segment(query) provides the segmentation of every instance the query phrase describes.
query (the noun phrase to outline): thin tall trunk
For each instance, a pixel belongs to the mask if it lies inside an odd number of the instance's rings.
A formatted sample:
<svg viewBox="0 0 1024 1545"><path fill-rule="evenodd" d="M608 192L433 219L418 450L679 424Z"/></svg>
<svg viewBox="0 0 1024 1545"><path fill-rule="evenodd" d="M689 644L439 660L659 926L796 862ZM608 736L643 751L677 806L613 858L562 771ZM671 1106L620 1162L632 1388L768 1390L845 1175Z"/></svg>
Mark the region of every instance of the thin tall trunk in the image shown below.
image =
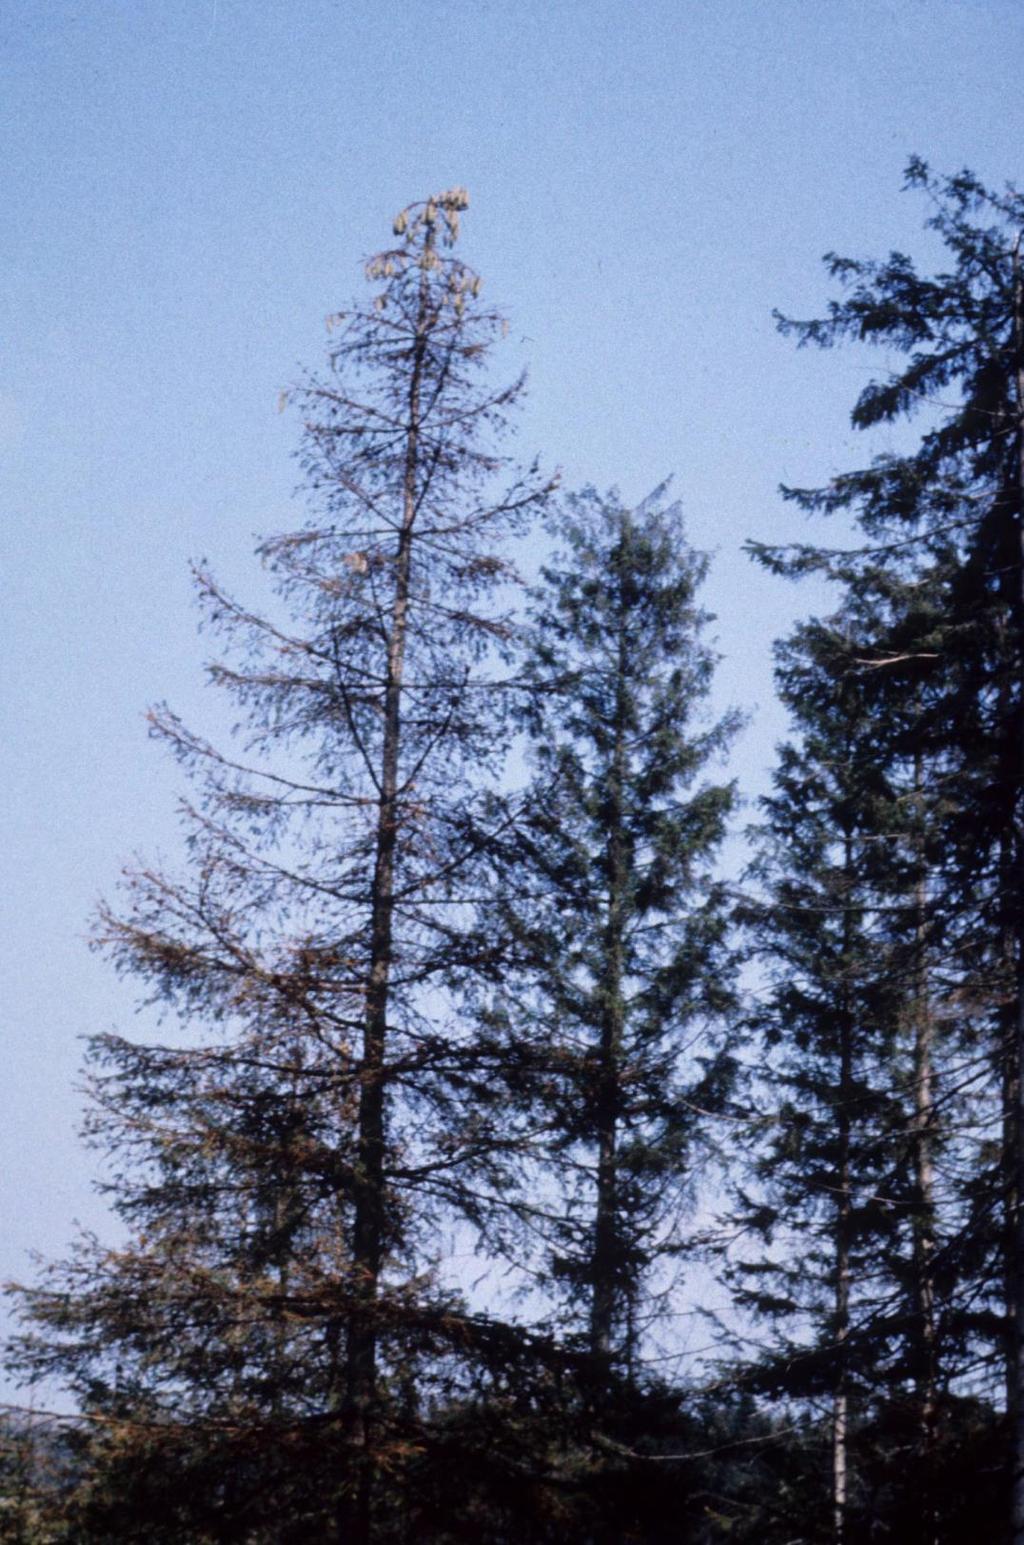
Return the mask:
<svg viewBox="0 0 1024 1545"><path fill-rule="evenodd" d="M1018 1407L1017 1260L1019 1133L1017 1115L1021 1069L1017 1037L1017 999L1008 992L999 1019L999 1050L1001 1070L1001 1150L1003 1201L1003 1264L1005 1395L1008 1429L1011 1435L1011 1473L1014 1430ZM1013 905L1016 896L1017 842L1012 813L1000 835L998 872L1001 918L998 960L1006 983L1015 980L1017 968L1017 944ZM999 772L1002 783L1010 789L1015 775L1016 751L1015 738L1008 734L1001 751ZM1004 674L999 689L998 722L1010 723L1013 688L1008 674ZM999 642L1001 653L1011 650L1010 628L1000 626ZM1016 1484L1011 1475L1012 1509L1016 1510Z"/></svg>
<svg viewBox="0 0 1024 1545"><path fill-rule="evenodd" d="M846 1345L849 1333L850 1273L850 1121L845 1112L840 1115L839 1130L838 1201L836 1238L835 1339L838 1350L838 1370L833 1400L832 1467L833 1532L835 1545L845 1545L849 1474L848 1440L849 1426L849 1400L846 1361ZM849 1072L849 1058L844 1055L844 1071ZM841 1089L848 1086L848 1077L841 1080Z"/></svg>
<svg viewBox="0 0 1024 1545"><path fill-rule="evenodd" d="M1005 1322L1005 1397L1008 1422L1014 1428L1018 1406L1017 1263L1018 1256L1017 1235L1019 1180L1017 1112L1020 1086L1020 1063L1016 1031L1016 1001L1015 997L1000 1016L1002 1073L1002 1154L1005 1226L1003 1234ZM1014 891L1016 845L1010 832L1005 832L1000 845L1000 886L1003 898L1004 916L1000 945L1000 962L1008 981L1014 978L1016 970L1016 932L1009 916L1009 899Z"/></svg>
<svg viewBox="0 0 1024 1545"><path fill-rule="evenodd" d="M623 981L626 872L626 857L623 825L626 766L626 706L625 677L627 658L623 616L619 623L614 734L609 782L608 905L605 938L604 999L599 1048L599 1085L597 1107L598 1162L597 1166L594 1241L592 1261L593 1284L590 1321L590 1345L595 1358L606 1365L611 1355L616 1310L620 1294L617 1141L621 1048L624 1025Z"/></svg>
<svg viewBox="0 0 1024 1545"><path fill-rule="evenodd" d="M849 1482L849 1406L847 1350L850 1323L851 1164L851 1118L853 1087L853 1020L850 1001L849 970L853 936L853 920L849 879L852 873L852 839L848 832L844 840L844 873L847 880L844 897L843 954L843 981L839 1019L840 1041L840 1062L838 1096L836 1193L837 1203L835 1248L834 1337L837 1349L837 1373L833 1399L832 1464L833 1545L845 1545Z"/></svg>
<svg viewBox="0 0 1024 1545"><path fill-rule="evenodd" d="M372 1431L377 1379L376 1303L388 1229L385 1164L386 1119L385 1058L393 945L395 863L398 832L398 799L402 693L407 636L413 533L418 503L422 381L426 348L428 287L424 275L409 387L403 484L403 509L396 554L393 599L389 619L374 870L371 893L370 952L363 1031L352 1243L352 1263L356 1303L348 1328L345 1403L354 1442L361 1448L358 1486L344 1513L343 1536L347 1545L366 1545L371 1533L373 1477Z"/></svg>
<svg viewBox="0 0 1024 1545"><path fill-rule="evenodd" d="M933 1014L931 1010L927 950L927 885L923 854L920 850L915 892L914 986L914 1179L915 1195L913 1237L917 1332L916 1382L922 1478L920 1512L921 1524L920 1545L934 1545L938 1533L934 1499L934 1473L937 1411L937 1384L934 1264L935 1228ZM915 759L915 794L919 809L923 809L923 778L920 754ZM923 835L918 842L923 851Z"/></svg>
<svg viewBox="0 0 1024 1545"><path fill-rule="evenodd" d="M1015 972L1015 1000L1010 1053L1010 1098L1012 1182L1008 1199L1011 1222L1011 1280L1007 1297L1011 1352L1008 1385L1008 1411L1011 1423L1013 1539L1016 1545L1024 1545L1024 1206L1024 1078L1024 946L1024 812L1022 808L1022 777L1024 773L1024 303L1018 234L1013 260L1016 439L1013 512L1015 544L1013 609L1015 660L1015 685L1012 804L1013 814L1013 882L1010 894Z"/></svg>

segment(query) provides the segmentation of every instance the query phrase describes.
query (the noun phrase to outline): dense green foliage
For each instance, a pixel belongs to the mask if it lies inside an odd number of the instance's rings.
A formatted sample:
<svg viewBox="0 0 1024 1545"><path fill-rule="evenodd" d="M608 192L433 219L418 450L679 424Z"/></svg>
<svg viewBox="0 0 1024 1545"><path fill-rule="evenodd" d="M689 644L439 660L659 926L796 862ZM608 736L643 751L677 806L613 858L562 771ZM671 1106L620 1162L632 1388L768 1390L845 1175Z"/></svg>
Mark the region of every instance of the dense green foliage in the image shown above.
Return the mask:
<svg viewBox="0 0 1024 1545"><path fill-rule="evenodd" d="M910 1202L913 1261L897 1273L891 1251L878 1251L896 1283L909 1283L918 1306L907 1335L918 1342L895 1361L886 1383L888 1395L909 1375L923 1409L916 1447L933 1471L942 1399L971 1392L999 1406L1002 1373L1013 1483L1011 1538L1024 1538L1024 1268L1022 1058L1024 1047L1024 333L1020 248L1023 208L1017 195L994 196L968 174L935 180L922 162L913 161L907 181L932 197L931 221L953 259L951 270L926 279L902 253L877 263L829 257L828 268L847 291L820 321L780 323L803 343L827 347L846 340L885 346L905 356L905 366L867 384L852 411L858 429L924 413L925 429L911 452L889 453L814 490L785 491L811 513L853 512L866 544L850 553L807 547L788 553L760 550L763 561L792 573L821 569L841 586L853 631L836 675L840 692L854 693L867 733L854 777L882 779L891 814L869 820L865 837L892 850L877 901L888 909L897 968L889 980L907 1000L902 1016L914 1035L909 1075L913 1182L908 1193L886 1184L895 1216ZM919 1484L921 1539L939 1538L942 1522ZM869 1013L853 1032L852 1053L868 1052L877 1017ZM882 1062L887 1091L899 1091L899 1062ZM891 860L901 845L907 852L907 873ZM880 939L875 970L886 959Z"/></svg>
<svg viewBox="0 0 1024 1545"><path fill-rule="evenodd" d="M583 1337L595 1359L621 1374L641 1363L645 1331L671 1290L671 1264L691 1248L687 1205L701 1120L720 1106L734 1063L721 1044L725 1017L734 1007L724 893L710 870L734 798L731 787L703 780L705 768L727 748L733 721L702 722L714 659L700 636L706 620L695 598L707 564L686 546L678 506L664 507L660 488L634 512L592 490L569 499L554 532L562 548L534 597L523 670L525 690L520 716L534 773L522 799L497 884L496 928L517 951L518 966L507 973L498 1014L508 1036L509 1066L532 1068L522 1093L541 1128L530 1191L547 1199L532 1228L543 1244L538 1270L563 1307L563 1327Z"/></svg>

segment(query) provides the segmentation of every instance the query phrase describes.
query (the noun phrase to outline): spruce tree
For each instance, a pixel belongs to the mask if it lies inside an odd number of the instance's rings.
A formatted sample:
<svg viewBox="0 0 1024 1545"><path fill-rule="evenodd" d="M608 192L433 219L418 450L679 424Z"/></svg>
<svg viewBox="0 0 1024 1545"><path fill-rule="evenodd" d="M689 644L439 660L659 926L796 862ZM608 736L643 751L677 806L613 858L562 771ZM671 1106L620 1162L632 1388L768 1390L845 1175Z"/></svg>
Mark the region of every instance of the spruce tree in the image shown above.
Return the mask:
<svg viewBox="0 0 1024 1545"><path fill-rule="evenodd" d="M238 707L238 744L218 748L161 708L152 727L189 768L197 793L183 808L190 853L182 874L139 866L99 924L100 943L184 1028L164 1045L109 1035L94 1039L91 1135L114 1162L110 1191L127 1236L115 1249L91 1239L24 1299L31 1326L19 1356L27 1376L61 1376L93 1424L92 1467L78 1507L89 1537L134 1538L140 1515L153 1519L150 1539L383 1539L402 1522L395 1477L422 1449L425 1416L487 1344L500 1365L504 1340L466 1310L440 1271L437 1236L456 1217L486 1228L484 1197L502 1181L502 1128L489 1061L454 1005L460 984L494 968L489 945L470 923L491 838L483 797L499 771L506 733L495 673L508 636L506 536L548 492L536 472L512 476L498 445L523 383L495 388L485 370L502 318L479 300L480 279L451 252L467 196L458 188L406 210L395 223L396 242L366 265L373 297L336 318L329 373L308 378L291 395L303 418L302 460L313 510L305 524L261 545L281 603L262 613L233 600L204 569L196 577L209 619L228 639L210 678Z"/></svg>
<svg viewBox="0 0 1024 1545"><path fill-rule="evenodd" d="M890 1396L910 1385L921 1414L915 1484L933 1448L936 1398L935 1157L953 1113L948 1095L940 1126L935 1101L935 1033L927 974L930 920L925 882L929 810L922 808L920 769L905 766L898 753L901 724L879 713L861 641L867 622L877 639L878 616L858 617L852 605L835 618L802 626L780 650L777 678L797 736L781 748L773 793L765 799L754 877L761 895L746 906L754 953L764 976L752 1018L763 1051L756 1096L767 1103L767 1123L752 1130L757 1186L743 1181L744 1219L770 1246L761 1256L746 1250L732 1268L741 1302L777 1327L778 1339L764 1356L758 1382L795 1400L829 1399L832 1409L831 1537L848 1540L864 1486L852 1457Z"/></svg>
<svg viewBox="0 0 1024 1545"><path fill-rule="evenodd" d="M845 340L880 345L906 356L903 364L867 384L853 409L853 424L862 429L923 413L926 422L916 447L837 476L822 490L786 490L805 509L819 513L854 512L867 543L858 553L812 548L761 556L792 573L814 567L833 575L858 597L882 596L893 603L886 625L864 643L864 670L876 697L874 714L902 718L904 768L916 766L930 811L934 860L922 889L933 940L926 994L932 1023L959 1020L989 1078L987 1094L1002 1101L1002 1137L992 1163L986 1160L987 1134L979 1118L959 1154L973 1154L973 1175L958 1165L967 1216L942 1254L956 1269L961 1338L974 1337L972 1380L977 1388L993 1308L1000 1302L1012 1479L1011 1538L1024 1541L1024 1186L1024 1120L1020 1071L1024 1041L1024 492L1024 307L1020 255L1024 205L1017 193L994 194L969 173L937 179L918 159L908 168L908 184L932 198L931 226L952 256L949 270L925 277L902 252L876 263L828 256L829 272L846 290L817 321L779 323L800 342L827 347ZM933 620L925 634L916 630L912 600L924 588L933 596ZM918 1118L918 1191L927 1187L926 1118ZM919 1229L919 1272L930 1252Z"/></svg>
<svg viewBox="0 0 1024 1545"><path fill-rule="evenodd" d="M734 1063L723 1042L723 1018L733 1001L725 899L712 869L734 798L732 787L705 775L730 742L735 718L706 715L715 657L701 636L709 620L696 599L707 562L686 545L677 504L665 506L663 486L635 510L590 489L567 499L555 531L561 548L535 593L523 725L534 772L519 820L497 926L519 946L521 968L510 978L502 1007L540 1130L534 1139L536 1205L527 1221L542 1244L541 1273L562 1304L563 1324L589 1354L596 1384L641 1378L646 1330L665 1304L675 1264L692 1246L690 1218L702 1118L724 1099Z"/></svg>

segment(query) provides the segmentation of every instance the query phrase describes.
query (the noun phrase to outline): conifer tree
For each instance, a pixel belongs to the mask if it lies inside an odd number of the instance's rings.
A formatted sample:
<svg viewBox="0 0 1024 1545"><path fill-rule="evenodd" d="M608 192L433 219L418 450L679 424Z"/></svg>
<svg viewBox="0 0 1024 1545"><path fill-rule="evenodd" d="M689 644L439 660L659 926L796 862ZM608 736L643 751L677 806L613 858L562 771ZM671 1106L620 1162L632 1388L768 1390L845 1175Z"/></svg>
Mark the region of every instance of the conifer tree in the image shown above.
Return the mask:
<svg viewBox="0 0 1024 1545"><path fill-rule="evenodd" d="M758 1095L769 1100L770 1122L758 1137L757 1187L745 1192L746 1220L764 1234L770 1247L760 1258L744 1257L733 1266L741 1301L783 1332L762 1366L761 1382L791 1397L829 1399L832 1407L832 1538L849 1539L859 1491L850 1440L873 1421L895 1385L913 1383L921 1413L920 1476L933 1447L935 1398L935 1153L943 1131L936 1119L932 1014L925 967L930 921L923 881L927 830L917 767L905 768L898 755L899 727L878 712L859 639L866 620L850 607L834 619L805 625L779 650L778 683L798 737L781 748L774 792L766 799L755 876L763 894L745 908L766 984L753 1017L765 1054Z"/></svg>
<svg viewBox="0 0 1024 1545"><path fill-rule="evenodd" d="M597 1383L640 1377L645 1331L671 1281L669 1267L691 1244L687 1226L701 1116L720 1104L734 1065L722 1042L722 1017L733 1002L725 898L711 871L733 800L732 786L706 780L706 769L727 747L735 725L732 715L713 723L705 713L715 657L701 636L708 619L696 600L707 562L686 545L677 505L665 506L663 485L634 511L589 489L567 500L556 531L562 547L535 596L523 722L535 774L528 791L498 927L519 944L521 968L510 980L503 1008L536 1113L534 1192L540 1199L528 1222L543 1241L544 1275L565 1306L565 1325L588 1351Z"/></svg>
<svg viewBox="0 0 1024 1545"><path fill-rule="evenodd" d="M511 573L501 544L549 488L535 472L511 477L498 445L523 383L494 388L484 370L502 319L479 301L480 279L451 252L467 197L457 188L400 214L394 245L366 265L374 296L337 318L328 374L309 378L291 394L304 419L301 457L314 509L305 525L260 547L282 603L264 612L242 606L200 569L199 594L228 648L209 674L240 710L240 744L218 748L161 708L152 727L188 767L198 793L184 807L190 859L182 875L142 866L129 873L123 902L102 912L99 942L185 1026L168 1045L104 1035L93 1041L93 1138L115 1161L110 1193L128 1237L117 1249L90 1240L25 1298L32 1327L19 1355L29 1376L60 1375L94 1422L93 1473L79 1504L91 1537L133 1537L140 1512L153 1516L153 1539L384 1539L401 1511L393 1482L404 1461L421 1450L423 1412L459 1381L489 1333L442 1280L435 1239L453 1216L487 1227L483 1198L502 1176L502 1128L489 1061L454 1008L458 986L494 964L469 914L491 839L483 798L499 767L506 733L494 669L509 633L502 602Z"/></svg>
<svg viewBox="0 0 1024 1545"><path fill-rule="evenodd" d="M943 180L916 159L908 168L908 184L932 198L930 222L951 255L951 269L926 278L902 252L877 263L829 256L828 270L846 289L821 320L779 323L802 343L828 347L845 339L881 345L905 355L905 363L866 386L853 410L853 424L862 429L929 411L917 448L880 457L816 490L786 490L804 508L824 514L853 510L867 541L859 554L811 548L761 556L792 573L818 567L862 597L884 595L892 604L888 622L874 639L865 640L865 665L880 718L895 713L907 727L903 766L916 765L932 815L934 863L927 880L927 910L942 951L931 951L928 994L932 1022L961 1019L1002 1103L1002 1138L995 1165L984 1165L985 1129L974 1126L974 1174L964 1174L963 1199L971 1213L943 1253L955 1265L962 1334L984 1337L990 1313L1000 1299L1012 1477L1011 1538L1024 1541L1024 1171L1024 1121L1020 1071L1024 1038L1024 356L1024 313L1020 253L1024 206L1016 193L994 194L968 172ZM924 587L933 593L933 620L927 634L914 633L913 599ZM919 1189L927 1182L926 1127L919 1123ZM930 1254L919 1238L919 1266Z"/></svg>

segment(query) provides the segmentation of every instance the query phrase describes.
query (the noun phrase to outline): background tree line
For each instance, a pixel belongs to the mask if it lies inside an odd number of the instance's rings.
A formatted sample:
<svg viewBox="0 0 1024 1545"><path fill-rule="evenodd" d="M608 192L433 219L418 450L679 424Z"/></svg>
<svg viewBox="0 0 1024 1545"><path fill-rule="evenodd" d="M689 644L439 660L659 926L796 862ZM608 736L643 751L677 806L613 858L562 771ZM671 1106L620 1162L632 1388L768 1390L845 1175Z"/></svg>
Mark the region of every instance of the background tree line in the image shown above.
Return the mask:
<svg viewBox="0 0 1024 1545"><path fill-rule="evenodd" d="M907 182L927 196L950 267L928 278L899 252L880 262L826 259L840 293L821 320L779 323L802 344L878 343L899 361L860 393L856 427L918 416L915 446L786 496L816 515L852 514L863 544L753 552L780 574L826 573L836 608L778 645L777 681L792 721L741 884L725 885L716 862L737 793L718 770L737 723L707 711L714 661L698 596L705 569L663 487L637 508L511 462L503 440L523 382L495 386L489 362L502 325L454 248L467 195L457 188L402 212L390 247L368 263L371 299L336 318L327 370L294 388L309 515L260 547L278 602L253 611L200 568L195 583L225 651L208 669L238 714L235 741L215 746L161 707L151 724L190 774L181 870L137 867L98 924L98 943L167 1010L167 1040L94 1037L88 1131L106 1159L120 1242L87 1238L20 1296L26 1329L8 1354L27 1382L60 1380L82 1415L61 1425L8 1414L2 1524L11 1539L252 1541L803 1541L1024 1539L1024 330L1019 199L911 162ZM718 1350L681 1377L674 1324L714 1270L732 1303L705 1305ZM513 563L517 535L539 518L552 534L551 561L525 595ZM453 1270L449 1239L476 1264Z"/></svg>

